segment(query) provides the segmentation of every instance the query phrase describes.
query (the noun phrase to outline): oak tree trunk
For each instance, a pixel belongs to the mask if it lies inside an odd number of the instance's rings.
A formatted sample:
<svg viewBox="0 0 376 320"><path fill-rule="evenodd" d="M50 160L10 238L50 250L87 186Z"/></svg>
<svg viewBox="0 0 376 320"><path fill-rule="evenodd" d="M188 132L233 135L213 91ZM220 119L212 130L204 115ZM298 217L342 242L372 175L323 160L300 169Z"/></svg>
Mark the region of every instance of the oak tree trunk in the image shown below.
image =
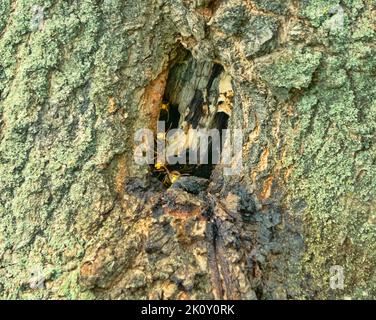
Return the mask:
<svg viewBox="0 0 376 320"><path fill-rule="evenodd" d="M0 298L85 299L231 299L376 298L376 293L376 189L375 168L376 91L375 0L88 0L1 0L0 9ZM243 169L240 175L224 176L221 164L207 167L204 190L197 192L164 186L148 165L138 165L134 160L134 135L141 127L156 130L161 104L166 102L175 107L177 126L224 127L243 130Z"/></svg>

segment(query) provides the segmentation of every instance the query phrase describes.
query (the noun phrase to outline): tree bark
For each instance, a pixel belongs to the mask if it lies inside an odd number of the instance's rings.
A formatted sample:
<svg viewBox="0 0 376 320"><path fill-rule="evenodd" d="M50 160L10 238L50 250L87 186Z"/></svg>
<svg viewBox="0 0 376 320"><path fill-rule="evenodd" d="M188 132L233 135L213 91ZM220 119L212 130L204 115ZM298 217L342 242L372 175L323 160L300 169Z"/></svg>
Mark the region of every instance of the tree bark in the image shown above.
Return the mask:
<svg viewBox="0 0 376 320"><path fill-rule="evenodd" d="M28 1L2 0L0 7L0 297L8 299L267 299L376 298L375 157L376 101L375 0L272 0L99 0L71 1L55 0ZM152 176L150 166L138 166L134 160L134 135L138 129L149 128L155 131L161 104L166 97L179 107L179 113L190 114L189 124L210 125L215 120L201 117L205 93L211 91L216 102L223 93L227 99L228 129L243 129L243 170L240 175L224 176L221 165L213 166L207 189L197 194L173 187L167 189ZM220 77L231 79L231 97L221 90ZM342 269L344 273L344 288L332 281ZM221 75L215 74L215 65L223 69Z"/></svg>

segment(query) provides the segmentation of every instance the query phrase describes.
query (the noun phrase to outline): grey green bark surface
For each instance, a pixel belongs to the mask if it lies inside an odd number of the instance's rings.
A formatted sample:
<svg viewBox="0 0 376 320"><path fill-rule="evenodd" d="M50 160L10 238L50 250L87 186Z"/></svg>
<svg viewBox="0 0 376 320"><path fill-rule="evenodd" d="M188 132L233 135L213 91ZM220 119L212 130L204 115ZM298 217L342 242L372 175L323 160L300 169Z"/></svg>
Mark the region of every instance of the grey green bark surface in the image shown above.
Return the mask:
<svg viewBox="0 0 376 320"><path fill-rule="evenodd" d="M181 0L97 0L73 1L0 0L0 298L118 299L255 298L376 298L376 238L375 181L376 77L375 31L376 2L372 0L272 0L185 1ZM208 203L199 197L150 184L147 167L138 167L133 160L133 136L137 129L155 126L171 63L182 45L199 61L220 63L233 80L234 100L229 127L244 129L243 170L242 176L222 177L220 167L215 169L209 186L213 212L209 220L201 212ZM333 290L329 287L330 266L344 266L345 289ZM219 233L213 249L212 223ZM247 201L254 203L255 210L247 208Z"/></svg>

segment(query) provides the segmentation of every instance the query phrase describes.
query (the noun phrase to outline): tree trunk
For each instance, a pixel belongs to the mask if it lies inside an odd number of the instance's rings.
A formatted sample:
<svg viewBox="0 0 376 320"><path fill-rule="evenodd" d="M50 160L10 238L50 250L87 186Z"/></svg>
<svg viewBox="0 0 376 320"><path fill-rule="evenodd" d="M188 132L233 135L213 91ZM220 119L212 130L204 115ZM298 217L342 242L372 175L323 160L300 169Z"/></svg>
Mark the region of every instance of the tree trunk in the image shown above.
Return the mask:
<svg viewBox="0 0 376 320"><path fill-rule="evenodd" d="M376 298L375 160L376 92L375 0L137 0L53 0L1 0L0 9L0 298L85 299L229 299ZM137 130L144 128L155 130L162 102L174 106L177 126L224 127L243 130L242 169L240 174L225 176L221 164L209 166L205 177L195 173L183 178L196 177L207 184L200 192L163 185L151 166L137 164L134 159L134 138Z"/></svg>

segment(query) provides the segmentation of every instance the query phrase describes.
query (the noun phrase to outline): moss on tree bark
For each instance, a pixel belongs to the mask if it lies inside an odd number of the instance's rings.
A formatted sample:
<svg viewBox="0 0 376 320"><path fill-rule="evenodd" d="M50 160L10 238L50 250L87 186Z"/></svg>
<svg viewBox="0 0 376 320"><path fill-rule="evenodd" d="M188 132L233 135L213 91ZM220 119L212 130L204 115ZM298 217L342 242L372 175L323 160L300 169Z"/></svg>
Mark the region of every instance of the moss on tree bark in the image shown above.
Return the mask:
<svg viewBox="0 0 376 320"><path fill-rule="evenodd" d="M120 0L99 1L5 0L0 5L0 298L58 298L62 299L139 298L183 299L188 298L375 298L376 237L375 192L376 67L375 40L375 0L254 1ZM148 185L148 167L137 166L133 160L133 136L137 129L153 127L164 92L169 70L181 44L198 60L221 64L233 80L234 102L229 128L242 128L244 132L243 162L244 170L241 176L223 177L220 168L215 168L211 181L214 212L210 219L203 219L201 211L208 203L190 194L180 198L172 191L167 194L156 186ZM344 290L330 289L330 267L343 266L345 274ZM240 208L247 208L243 201L252 201L256 209L248 220L242 220ZM174 213L174 208L159 206L167 201L182 205L183 218ZM219 233L214 251L210 226L214 223ZM228 211L233 208L236 216L229 218Z"/></svg>

